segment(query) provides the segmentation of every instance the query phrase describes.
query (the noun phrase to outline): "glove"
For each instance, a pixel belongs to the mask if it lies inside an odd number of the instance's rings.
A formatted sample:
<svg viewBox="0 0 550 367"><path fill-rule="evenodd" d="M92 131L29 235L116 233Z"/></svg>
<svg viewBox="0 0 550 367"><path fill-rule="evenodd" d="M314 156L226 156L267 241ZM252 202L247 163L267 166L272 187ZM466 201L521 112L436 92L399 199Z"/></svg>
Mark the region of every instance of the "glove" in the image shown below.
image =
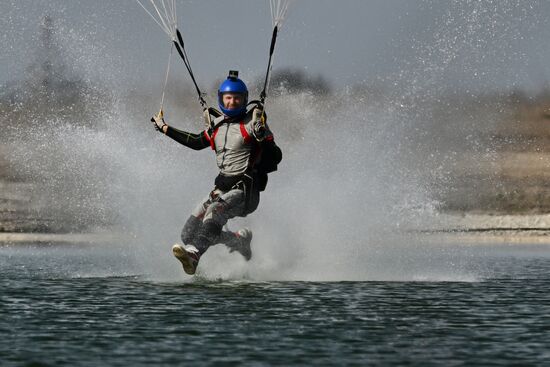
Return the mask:
<svg viewBox="0 0 550 367"><path fill-rule="evenodd" d="M265 119L265 115L263 109L258 107L254 109L252 117L253 124L254 134L257 140L260 141L264 139L266 131Z"/></svg>
<svg viewBox="0 0 550 367"><path fill-rule="evenodd" d="M212 122L210 112L208 108L205 108L203 111L203 116L205 124L206 127L209 128L212 126Z"/></svg>
<svg viewBox="0 0 550 367"><path fill-rule="evenodd" d="M167 125L164 120L163 115L163 111L161 110L157 115L151 118L151 122L153 122L153 125L156 130L161 132L164 133L163 128L163 127Z"/></svg>

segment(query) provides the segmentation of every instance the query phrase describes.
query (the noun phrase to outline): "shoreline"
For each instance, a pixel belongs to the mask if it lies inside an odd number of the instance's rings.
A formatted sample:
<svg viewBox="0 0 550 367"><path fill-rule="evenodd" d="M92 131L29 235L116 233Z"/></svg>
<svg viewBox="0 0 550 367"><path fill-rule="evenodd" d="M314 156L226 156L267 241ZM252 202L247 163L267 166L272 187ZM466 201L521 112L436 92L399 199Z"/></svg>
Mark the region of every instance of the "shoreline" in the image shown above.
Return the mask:
<svg viewBox="0 0 550 367"><path fill-rule="evenodd" d="M432 244L497 245L550 245L550 214L512 215L503 215L472 213L450 214L446 213L437 215L401 229L395 234L401 234L405 236L413 236L423 242ZM129 241L135 239L135 235L124 233L116 228L99 228L94 231L86 232L56 233L26 232L0 232L0 247L16 245L20 246L29 245L47 246L52 245L98 245Z"/></svg>
<svg viewBox="0 0 550 367"><path fill-rule="evenodd" d="M16 245L37 245L41 246L60 245L98 245L114 243L131 240L133 236L116 232L100 231L102 232L74 233L35 233L13 232L0 232L0 247Z"/></svg>
<svg viewBox="0 0 550 367"><path fill-rule="evenodd" d="M473 230L461 231L415 232L422 237L422 240L432 244L451 245L461 244L464 245L500 245L504 246L517 245L539 245L550 246L550 229L546 230L532 230L512 229L501 229L492 231L479 231Z"/></svg>

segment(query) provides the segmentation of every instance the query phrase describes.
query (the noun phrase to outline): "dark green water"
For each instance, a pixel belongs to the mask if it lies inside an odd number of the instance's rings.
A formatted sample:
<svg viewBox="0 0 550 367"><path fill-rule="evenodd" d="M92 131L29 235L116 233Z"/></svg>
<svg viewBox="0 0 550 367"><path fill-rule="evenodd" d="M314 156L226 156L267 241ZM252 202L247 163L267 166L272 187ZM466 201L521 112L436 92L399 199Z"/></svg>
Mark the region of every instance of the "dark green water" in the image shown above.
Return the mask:
<svg viewBox="0 0 550 367"><path fill-rule="evenodd" d="M405 365L431 366L549 365L550 358L550 250L543 247L529 251L493 250L474 260L492 276L469 282L298 282L212 281L205 280L164 282L148 280L148 275L138 274L119 276L111 270L123 266L131 274L131 269L111 252L77 249L0 248L0 365L68 366L229 365ZM84 275L83 270L100 267L105 271L102 276Z"/></svg>

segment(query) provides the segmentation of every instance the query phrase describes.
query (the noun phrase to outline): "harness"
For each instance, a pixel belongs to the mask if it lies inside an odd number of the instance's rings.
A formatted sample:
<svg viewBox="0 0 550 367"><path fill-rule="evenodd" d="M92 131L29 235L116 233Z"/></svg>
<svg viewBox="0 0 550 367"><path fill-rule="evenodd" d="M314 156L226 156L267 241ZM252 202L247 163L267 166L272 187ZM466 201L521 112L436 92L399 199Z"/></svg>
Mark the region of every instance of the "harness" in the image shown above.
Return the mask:
<svg viewBox="0 0 550 367"><path fill-rule="evenodd" d="M251 101L248 106L253 105L246 114L233 118L227 118L217 110L211 107L208 112L216 118L212 122L212 127L204 131L209 140L212 150L216 151L215 139L220 127L225 124L239 124L239 130L245 144L254 144L247 170L242 174L235 176L225 176L220 173L215 180L215 187L225 192L235 189L243 190L245 197L245 212L249 213L255 210L258 203L253 201L254 193L264 191L267 184L267 173L275 171L281 159L280 149L275 144L272 137L259 142L247 131L245 121L250 118L259 101Z"/></svg>

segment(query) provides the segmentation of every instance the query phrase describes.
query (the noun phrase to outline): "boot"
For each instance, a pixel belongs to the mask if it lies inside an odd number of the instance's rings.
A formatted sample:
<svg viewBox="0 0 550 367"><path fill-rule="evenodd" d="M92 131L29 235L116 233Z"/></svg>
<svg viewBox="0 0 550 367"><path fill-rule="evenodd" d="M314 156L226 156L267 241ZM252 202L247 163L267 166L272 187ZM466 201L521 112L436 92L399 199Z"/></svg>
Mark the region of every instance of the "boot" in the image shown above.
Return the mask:
<svg viewBox="0 0 550 367"><path fill-rule="evenodd" d="M230 253L237 251L248 261L251 259L252 254L251 250L251 246L250 246L253 234L251 230L247 228L243 228L238 231L234 234L235 237L231 240L226 242L226 246L230 249Z"/></svg>

